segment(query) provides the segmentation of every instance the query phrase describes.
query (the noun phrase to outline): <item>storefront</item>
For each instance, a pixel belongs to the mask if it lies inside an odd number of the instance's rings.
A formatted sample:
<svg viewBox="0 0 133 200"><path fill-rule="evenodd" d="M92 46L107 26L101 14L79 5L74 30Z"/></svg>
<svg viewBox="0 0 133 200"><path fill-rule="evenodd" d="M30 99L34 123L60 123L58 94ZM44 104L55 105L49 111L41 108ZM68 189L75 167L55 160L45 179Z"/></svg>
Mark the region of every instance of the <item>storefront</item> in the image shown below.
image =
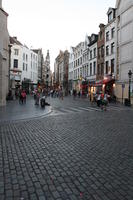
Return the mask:
<svg viewBox="0 0 133 200"><path fill-rule="evenodd" d="M115 83L115 79L110 76L105 77L103 80L103 84L102 82L103 86L103 92L107 93L108 94L112 97L116 94L114 93Z"/></svg>
<svg viewBox="0 0 133 200"><path fill-rule="evenodd" d="M106 93L112 97L115 95L114 88L115 90L115 79L111 76L105 76L103 80L100 80L96 81L95 85L96 89L96 93L97 93L101 92Z"/></svg>
<svg viewBox="0 0 133 200"><path fill-rule="evenodd" d="M89 81L88 84L88 95L90 99L90 101L93 101L94 97L96 93L96 91L95 80L91 80L93 81Z"/></svg>

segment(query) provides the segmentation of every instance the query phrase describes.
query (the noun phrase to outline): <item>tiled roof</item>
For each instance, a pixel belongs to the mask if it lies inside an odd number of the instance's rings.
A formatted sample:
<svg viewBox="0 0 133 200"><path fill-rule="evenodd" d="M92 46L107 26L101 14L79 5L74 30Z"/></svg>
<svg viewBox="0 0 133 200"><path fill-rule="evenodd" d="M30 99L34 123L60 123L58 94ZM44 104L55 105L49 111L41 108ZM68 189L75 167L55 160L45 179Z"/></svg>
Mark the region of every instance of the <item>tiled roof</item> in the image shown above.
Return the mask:
<svg viewBox="0 0 133 200"><path fill-rule="evenodd" d="M17 40L17 37L10 37L10 44L15 44L23 46L22 43Z"/></svg>

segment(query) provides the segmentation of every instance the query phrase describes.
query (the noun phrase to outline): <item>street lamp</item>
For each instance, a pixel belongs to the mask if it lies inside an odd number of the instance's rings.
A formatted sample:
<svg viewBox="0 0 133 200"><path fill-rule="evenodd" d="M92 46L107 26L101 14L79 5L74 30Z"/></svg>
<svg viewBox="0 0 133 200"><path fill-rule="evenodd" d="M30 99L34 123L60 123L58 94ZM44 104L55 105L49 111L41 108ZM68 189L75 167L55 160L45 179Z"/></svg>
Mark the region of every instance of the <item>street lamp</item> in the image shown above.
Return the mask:
<svg viewBox="0 0 133 200"><path fill-rule="evenodd" d="M129 102L129 106L131 106L131 100L130 89L131 83L132 71L130 69L128 73L129 81L129 89L128 96Z"/></svg>

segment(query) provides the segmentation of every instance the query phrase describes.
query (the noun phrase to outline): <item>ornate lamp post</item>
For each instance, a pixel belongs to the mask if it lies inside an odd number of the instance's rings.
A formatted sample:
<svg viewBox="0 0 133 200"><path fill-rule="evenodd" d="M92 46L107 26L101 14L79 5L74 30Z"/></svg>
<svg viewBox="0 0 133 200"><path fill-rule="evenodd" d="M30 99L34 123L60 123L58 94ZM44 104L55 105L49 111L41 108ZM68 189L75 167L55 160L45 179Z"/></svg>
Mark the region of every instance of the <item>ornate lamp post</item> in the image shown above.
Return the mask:
<svg viewBox="0 0 133 200"><path fill-rule="evenodd" d="M133 74L131 70L130 69L128 73L129 81L129 89L128 96L129 102L129 106L131 106L131 97L130 93L131 81L132 74Z"/></svg>

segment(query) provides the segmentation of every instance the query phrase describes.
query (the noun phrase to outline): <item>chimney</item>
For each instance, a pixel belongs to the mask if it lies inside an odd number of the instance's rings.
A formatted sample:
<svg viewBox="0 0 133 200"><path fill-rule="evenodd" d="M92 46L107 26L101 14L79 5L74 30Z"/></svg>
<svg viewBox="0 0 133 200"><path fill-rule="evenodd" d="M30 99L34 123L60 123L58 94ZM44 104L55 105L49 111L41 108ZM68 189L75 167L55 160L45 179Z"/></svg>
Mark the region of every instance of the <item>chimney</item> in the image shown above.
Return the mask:
<svg viewBox="0 0 133 200"><path fill-rule="evenodd" d="M17 37L15 36L12 37L14 38L12 39L17 40Z"/></svg>

